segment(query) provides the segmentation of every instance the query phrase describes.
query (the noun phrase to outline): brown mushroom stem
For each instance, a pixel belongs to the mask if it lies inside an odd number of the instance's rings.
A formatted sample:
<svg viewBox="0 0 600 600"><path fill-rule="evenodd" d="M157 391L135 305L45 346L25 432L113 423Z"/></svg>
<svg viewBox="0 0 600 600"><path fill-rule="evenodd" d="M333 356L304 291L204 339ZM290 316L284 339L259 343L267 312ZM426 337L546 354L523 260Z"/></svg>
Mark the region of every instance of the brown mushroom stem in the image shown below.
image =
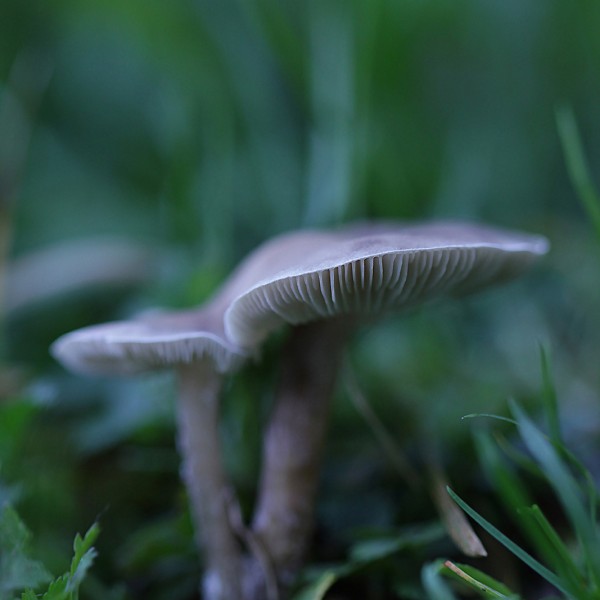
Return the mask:
<svg viewBox="0 0 600 600"><path fill-rule="evenodd" d="M179 379L179 396L177 404L177 414L179 433L179 448L183 459L182 476L188 490L192 515L196 528L197 541L205 556L206 566L203 582L203 597L209 600L237 600L241 598L239 577L240 569L240 549L230 525L228 515L228 500L232 488L226 476L222 461L218 419L219 413L219 393L221 385L221 377L207 360L179 366L177 371Z"/></svg>
<svg viewBox="0 0 600 600"><path fill-rule="evenodd" d="M317 322L294 328L283 352L281 378L263 448L263 468L253 526L253 531L262 543L272 562L281 590L280 595L284 597L302 565L313 531L315 497L319 478L321 458L335 384L341 361L347 323L340 320Z"/></svg>

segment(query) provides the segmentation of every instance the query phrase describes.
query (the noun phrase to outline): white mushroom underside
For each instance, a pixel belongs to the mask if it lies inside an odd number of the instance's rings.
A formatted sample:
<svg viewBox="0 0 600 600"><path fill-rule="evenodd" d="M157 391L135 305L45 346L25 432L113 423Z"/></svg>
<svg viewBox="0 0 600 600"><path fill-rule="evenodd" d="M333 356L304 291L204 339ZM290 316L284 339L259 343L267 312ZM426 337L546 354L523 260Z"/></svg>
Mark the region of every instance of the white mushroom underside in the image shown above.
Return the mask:
<svg viewBox="0 0 600 600"><path fill-rule="evenodd" d="M55 342L52 348L53 355L61 362L76 372L99 375L125 375L172 367L179 364L186 364L205 359L210 360L218 372L229 372L241 365L245 357L241 351L228 344L220 337L206 333L183 333L168 335L144 334L145 327L141 322L138 333L135 321L126 324L129 335L119 333L119 326L125 324L115 323L85 328L64 336Z"/></svg>
<svg viewBox="0 0 600 600"><path fill-rule="evenodd" d="M458 295L475 291L492 283L512 278L530 266L538 254L524 249L507 250L492 246L439 248L387 253L342 263L328 268L300 275L285 276L255 287L235 300L226 314L226 328L229 336L239 345L248 347L260 342L274 329L283 323L300 324L315 320L354 314L367 316L393 310L399 310L446 295Z"/></svg>

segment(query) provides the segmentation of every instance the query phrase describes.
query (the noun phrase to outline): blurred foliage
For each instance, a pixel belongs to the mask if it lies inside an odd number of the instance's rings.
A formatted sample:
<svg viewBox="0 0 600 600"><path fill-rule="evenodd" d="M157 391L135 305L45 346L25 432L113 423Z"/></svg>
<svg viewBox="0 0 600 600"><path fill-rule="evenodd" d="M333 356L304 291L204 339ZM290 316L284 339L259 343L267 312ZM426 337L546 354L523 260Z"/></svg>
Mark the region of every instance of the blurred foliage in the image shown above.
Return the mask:
<svg viewBox="0 0 600 600"><path fill-rule="evenodd" d="M27 545L31 535L20 520L17 514L9 505L4 505L0 517L0 596L3 600L12 598L12 592L19 591L27 587L46 583L50 580L50 576L41 563L32 559L27 556Z"/></svg>
<svg viewBox="0 0 600 600"><path fill-rule="evenodd" d="M500 418L517 426L520 439L513 445L504 445L502 454L489 431L479 430L476 437L480 458L499 498L503 503L511 520L516 521L525 539L534 551L535 556L507 536L449 488L448 492L452 499L487 532L549 585L552 592L543 598L555 598L558 591L564 599L592 600L600 596L600 539L597 515L599 489L590 473L564 445L558 431L546 436L534 423L518 404L511 402L512 419ZM450 561L439 560L426 566L423 571L424 583L433 600L453 600L455 596L440 579L440 573L451 577L474 590L482 598L503 598L517 600L521 597L506 586L470 565L457 565ZM544 512L550 504L548 496L542 497L544 508L531 500L531 486L526 483L525 474L545 483L554 496L566 518L558 531ZM547 405L547 416L551 417L551 406Z"/></svg>
<svg viewBox="0 0 600 600"><path fill-rule="evenodd" d="M490 488L478 469L470 424L459 419L467 413L502 412L506 396L516 397L533 415L540 407L538 341L552 348L557 394L563 399L559 420L564 440L599 477L600 295L597 240L568 177L555 122L555 107L569 105L577 119L591 179L597 181L600 162L600 35L600 4L595 0L399 0L247 0L128 0L1 0L0 11L0 502L11 502L34 533L30 552L54 574L68 571L72 536L102 515L102 534L96 544L99 553L85 598L193 599L198 570L173 441L172 382L167 376L131 381L86 380L66 374L48 357L48 344L68 330L157 306L190 306L204 300L248 250L278 232L305 226L330 226L353 219L469 218L548 235L554 251L531 275L505 289L388 320L356 336L349 354L358 381L373 410L417 470L432 460L441 463L452 484L472 505L487 506L500 524L505 517L487 498ZM317 565L346 559L348 547L364 539L398 539L398 529L437 519L425 482L410 490L356 408L340 393L327 450L313 559ZM225 390L224 436L228 463L248 514L255 490L261 429L277 375L278 338L266 347L261 364L248 366ZM442 555L463 560L446 537L402 551L402 561L373 561L333 586L331 598L422 598L421 564ZM490 557L477 565L534 600L543 593L521 568L485 538ZM101 244L130 248L135 260L112 260Z"/></svg>

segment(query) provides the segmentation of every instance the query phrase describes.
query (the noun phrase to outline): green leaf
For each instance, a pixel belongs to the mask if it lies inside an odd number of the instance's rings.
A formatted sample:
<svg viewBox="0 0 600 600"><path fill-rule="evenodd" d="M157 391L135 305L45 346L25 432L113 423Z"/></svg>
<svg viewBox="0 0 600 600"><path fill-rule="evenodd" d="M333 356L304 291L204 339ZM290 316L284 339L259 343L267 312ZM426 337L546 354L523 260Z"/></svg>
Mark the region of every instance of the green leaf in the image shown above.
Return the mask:
<svg viewBox="0 0 600 600"><path fill-rule="evenodd" d="M83 538L78 534L76 535L73 546L74 554L69 571L53 580L49 585L47 590L43 595L41 600L78 600L79 596L79 589L93 562L96 556L96 550L91 546L96 540L100 530L96 522L87 532ZM30 600L30 597L24 597L20 600ZM25 592L31 595L33 591L29 590ZM35 598L35 594L31 599Z"/></svg>
<svg viewBox="0 0 600 600"><path fill-rule="evenodd" d="M64 574L53 581L49 586L47 592L43 595L42 600L73 600L72 596L67 593L67 588L69 580L68 574Z"/></svg>
<svg viewBox="0 0 600 600"><path fill-rule="evenodd" d="M92 546L99 534L100 530L98 523L94 523L86 533L83 539L77 533L74 543L74 556L71 564L70 575L70 579L68 587L69 590L77 590L93 562L97 554L96 550Z"/></svg>
<svg viewBox="0 0 600 600"><path fill-rule="evenodd" d="M5 505L2 509L0 515L0 600L11 598L13 592L22 590L27 587L36 587L51 580L51 576L41 562L28 558L28 548L31 535L13 508L9 505Z"/></svg>

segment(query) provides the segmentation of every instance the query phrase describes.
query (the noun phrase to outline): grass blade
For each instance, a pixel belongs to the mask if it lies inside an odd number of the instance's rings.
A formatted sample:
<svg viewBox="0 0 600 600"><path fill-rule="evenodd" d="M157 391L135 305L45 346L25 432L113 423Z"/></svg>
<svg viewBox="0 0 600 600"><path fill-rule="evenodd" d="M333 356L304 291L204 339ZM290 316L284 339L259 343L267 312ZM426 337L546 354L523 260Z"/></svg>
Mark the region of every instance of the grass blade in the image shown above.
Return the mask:
<svg viewBox="0 0 600 600"><path fill-rule="evenodd" d="M559 412L557 395L551 371L551 361L549 351L544 345L540 344L540 356L542 379L542 387L541 394L548 417L548 424L551 437L554 442L560 442L562 438L561 439Z"/></svg>
<svg viewBox="0 0 600 600"><path fill-rule="evenodd" d="M489 433L479 431L474 434L475 445L481 466L484 472L501 499L509 514L521 528L529 540L538 550L540 555L547 561L550 557L546 552L545 539L541 534L537 525L533 523L530 517L524 513L524 509L534 504L528 491L517 474L504 459Z"/></svg>
<svg viewBox="0 0 600 600"><path fill-rule="evenodd" d="M586 211L598 238L600 238L600 200L590 175L575 117L572 110L569 106L561 106L556 109L556 122L569 176L583 206Z"/></svg>
<svg viewBox="0 0 600 600"><path fill-rule="evenodd" d="M384 451L397 472L407 483L414 490L419 484L420 478L406 457L401 447L388 430L374 410L360 389L352 370L349 367L345 369L344 377L346 381L346 390L349 397L358 412L370 428L374 436Z"/></svg>
<svg viewBox="0 0 600 600"><path fill-rule="evenodd" d="M426 593L429 600L457 600L456 597L440 576L440 572L443 567L443 561L436 561L436 562L425 565L421 572L421 580Z"/></svg>
<svg viewBox="0 0 600 600"><path fill-rule="evenodd" d="M454 576L466 584L473 589L479 592L483 597L500 599L505 600L515 600L519 597L512 592L504 585L478 570L468 565L458 565L448 560L444 562L444 567Z"/></svg>
<svg viewBox="0 0 600 600"><path fill-rule="evenodd" d="M577 590L583 577L573 559L570 551L549 521L537 505L534 505L522 511L526 514L537 524L539 533L544 536L544 542L543 546L547 554L553 554L552 564L561 578L569 582L572 590Z"/></svg>
<svg viewBox="0 0 600 600"><path fill-rule="evenodd" d="M542 468L549 482L558 498L574 529L581 544L584 556L588 563L590 574L594 579L596 588L598 583L595 573L600 572L600 548L598 541L597 525L590 517L584 506L578 484L552 445L543 434L516 403L511 402L511 410L519 423L519 432L527 448Z"/></svg>
<svg viewBox="0 0 600 600"><path fill-rule="evenodd" d="M462 417L463 421L465 419L484 418L488 418L506 422L515 425L517 424L515 420L507 417L502 416L489 413L470 413Z"/></svg>
<svg viewBox="0 0 600 600"><path fill-rule="evenodd" d="M568 592L560 580L558 576L543 565L532 556L515 543L473 509L454 492L449 488L446 489L452 498L462 509L466 513L491 535L495 538L510 551L549 583L564 594L568 595Z"/></svg>
<svg viewBox="0 0 600 600"><path fill-rule="evenodd" d="M338 577L338 575L335 570L327 570L311 583L302 589L294 596L293 600L322 600L327 592L336 581Z"/></svg>

